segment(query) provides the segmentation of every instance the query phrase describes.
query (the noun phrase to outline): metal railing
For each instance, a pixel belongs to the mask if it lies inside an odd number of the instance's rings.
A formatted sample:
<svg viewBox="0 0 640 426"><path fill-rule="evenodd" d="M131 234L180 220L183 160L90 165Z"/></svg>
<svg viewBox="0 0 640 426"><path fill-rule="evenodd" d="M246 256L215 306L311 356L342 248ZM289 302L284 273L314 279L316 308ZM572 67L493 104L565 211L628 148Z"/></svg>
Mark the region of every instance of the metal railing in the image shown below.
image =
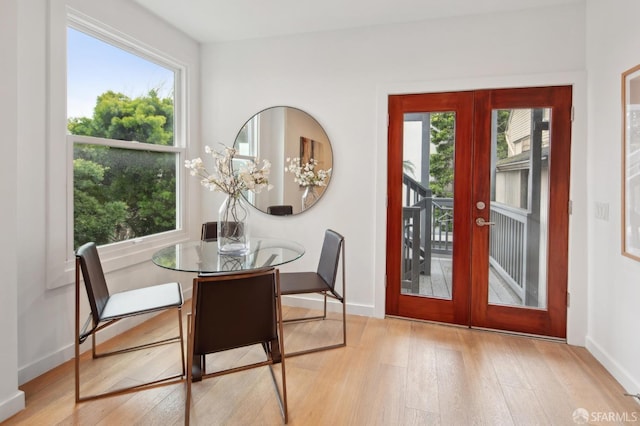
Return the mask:
<svg viewBox="0 0 640 426"><path fill-rule="evenodd" d="M421 248L421 229L420 225L421 207L403 207L403 245L402 249L403 253L402 260L402 288L408 289L413 294L419 292L419 277L422 270L421 264L426 261Z"/></svg>
<svg viewBox="0 0 640 426"><path fill-rule="evenodd" d="M453 252L453 199L432 197L430 190L408 176L404 175L403 240L403 258L402 267L403 287L417 292L420 274L430 275L432 253L450 257ZM526 290L526 242L528 214L526 210L492 202L490 221L496 223L491 227L490 240L490 263L496 272L513 290L523 301Z"/></svg>
<svg viewBox="0 0 640 426"><path fill-rule="evenodd" d="M490 238L490 255L489 260L491 265L499 276L504 280L523 301L525 296L526 258L526 250L527 244L526 240L527 230L528 214L526 210L512 207L503 204L492 202L490 220L496 224L491 227Z"/></svg>

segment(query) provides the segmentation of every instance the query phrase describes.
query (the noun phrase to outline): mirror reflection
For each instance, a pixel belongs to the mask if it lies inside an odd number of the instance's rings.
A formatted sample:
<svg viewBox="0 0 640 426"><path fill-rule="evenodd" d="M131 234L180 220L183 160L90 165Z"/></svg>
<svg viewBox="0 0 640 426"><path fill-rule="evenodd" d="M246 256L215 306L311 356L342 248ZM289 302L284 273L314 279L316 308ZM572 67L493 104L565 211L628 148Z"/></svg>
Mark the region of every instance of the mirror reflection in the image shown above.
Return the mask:
<svg viewBox="0 0 640 426"><path fill-rule="evenodd" d="M237 151L235 159L240 161L244 160L268 159L271 163L269 181L273 186L273 190L245 194L245 198L256 208L266 213L274 215L293 215L298 214L310 208L322 197L330 181L332 169L332 149L328 136L320 124L309 114L297 108L281 106L266 109L252 116L239 131L233 146Z"/></svg>

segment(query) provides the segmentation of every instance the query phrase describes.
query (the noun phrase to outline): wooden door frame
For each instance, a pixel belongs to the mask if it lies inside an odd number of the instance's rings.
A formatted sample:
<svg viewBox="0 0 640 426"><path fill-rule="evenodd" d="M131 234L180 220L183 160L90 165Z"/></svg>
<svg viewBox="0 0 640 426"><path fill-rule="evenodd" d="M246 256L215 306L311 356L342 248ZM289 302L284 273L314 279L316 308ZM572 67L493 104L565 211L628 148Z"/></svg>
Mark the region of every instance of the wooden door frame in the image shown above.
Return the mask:
<svg viewBox="0 0 640 426"><path fill-rule="evenodd" d="M465 261L465 265L456 271L451 300L420 298L420 303L412 296L386 292L386 314L465 325L469 322L470 263ZM387 149L389 171L396 164L402 164L403 128L403 114L409 112L424 112L424 94L415 95L390 95L388 101L389 120ZM429 109L434 112L456 111L456 144L472 143L473 95L472 91L430 93ZM398 211L390 208L395 205L402 205L402 192L397 189L402 187L402 174L387 173L387 253L401 253L401 242L391 235L401 235L402 209ZM472 173L468 173L460 176L456 176L454 182L454 211L470 212L471 188ZM454 215L456 234L463 237L467 234L470 239L471 221L467 214ZM463 149L456 149L454 161L466 170L471 170L471 152ZM453 256L457 258L469 259L471 252L471 245L455 244ZM401 257L387 255L387 270L400 270ZM467 285L456 285L457 281Z"/></svg>
<svg viewBox="0 0 640 426"><path fill-rule="evenodd" d="M560 256L549 256L547 262L548 282L558 279L564 284L558 287L550 287L548 300L554 299L555 303L548 304L547 310L553 312L559 320L547 325L550 335L557 337L566 337L567 326L567 307L569 223L568 217L570 168L550 167L550 181L554 181L556 190L549 194L549 209L565 212L549 222L549 239L548 246L557 248ZM479 323L473 326L493 328L505 328L526 333L536 333L527 327L512 327L514 318L518 318L523 308L505 307L494 307L485 302L488 307L484 316L478 311L480 302L476 302L472 305L469 301L467 317L473 312L479 318ZM569 124L559 134L557 129L552 131L552 140L561 140L565 142L552 144L551 158L565 158L570 165L571 151L571 120L572 86L563 86L563 90L568 90L565 103L554 108L553 116L557 121L564 120ZM401 233L401 211L394 211L390 208L401 194L397 189L402 187L401 175L388 172L387 180L387 194L389 198L387 212L387 263L390 258L389 253L399 253L400 249L389 243L393 232ZM393 95L389 95L388 102L389 123L387 143L387 165L389 172L393 163L402 164L402 149L394 150L392 141L401 139L402 135L401 120L392 120L399 106ZM386 291L386 313L393 315L420 317L414 308L402 313L398 308L398 301L405 296ZM502 92L503 101L514 100L507 95L508 91L522 95L523 90L541 90L545 87L533 87L529 89L493 89ZM460 320L463 309L457 308L450 312L442 312L450 317L446 322L465 324ZM473 278L469 272L469 281L474 291L478 291L478 281L483 274L474 273ZM474 122L474 132L490 132L490 124L481 123L479 129ZM475 238L472 250L478 250L486 240ZM496 317L498 326L494 323L490 325L486 320L489 314ZM521 107L525 108L537 107L529 98ZM467 212L471 213L471 190L466 201ZM474 271L482 271L488 268L488 262L485 266L475 265ZM482 301L489 300L481 294L474 299ZM500 101L491 107L500 109ZM483 90L471 91L482 96ZM400 258L391 256L394 261L400 262ZM509 104L508 108L517 108L517 105ZM406 97L411 100L411 95L395 95ZM406 109L402 112L420 112ZM539 106L544 107L550 105L546 102ZM472 161L467 170L472 170ZM456 191L456 197L463 196ZM470 219L466 224L472 226ZM482 189L474 187L473 191ZM480 181L476 177L472 181ZM552 241L552 233L556 240ZM554 89L549 85L548 90ZM401 201L396 205L402 205ZM564 210L558 206L564 206ZM447 108L440 110L451 110Z"/></svg>
<svg viewBox="0 0 640 426"><path fill-rule="evenodd" d="M551 107L552 111L551 115L553 122L567 125L552 125L550 131L551 146L550 150L549 182L554 184L554 191L549 191L547 257L547 283L555 283L548 286L547 305L546 310L488 304L488 287L481 284L481 280L488 275L489 263L482 257L473 254L480 253L488 247L488 232L480 228L475 228L472 240L472 285L471 314L473 326L536 334L541 327L548 330L547 336L562 338L566 338L567 324L568 250L569 234L569 197L571 145L571 120L572 88L568 86L549 86L549 87L483 90L476 91L476 108L479 110L474 125L477 136L476 141L486 149L476 149L474 161L477 165L491 163L486 157L490 152L485 145L491 141L491 123L486 118L491 116L491 110L500 109ZM490 200L489 193L490 189L479 175L487 172L486 168L477 166L474 170L474 193L489 206ZM564 167L553 167L553 162L568 165ZM527 310L527 321L524 321L523 309Z"/></svg>

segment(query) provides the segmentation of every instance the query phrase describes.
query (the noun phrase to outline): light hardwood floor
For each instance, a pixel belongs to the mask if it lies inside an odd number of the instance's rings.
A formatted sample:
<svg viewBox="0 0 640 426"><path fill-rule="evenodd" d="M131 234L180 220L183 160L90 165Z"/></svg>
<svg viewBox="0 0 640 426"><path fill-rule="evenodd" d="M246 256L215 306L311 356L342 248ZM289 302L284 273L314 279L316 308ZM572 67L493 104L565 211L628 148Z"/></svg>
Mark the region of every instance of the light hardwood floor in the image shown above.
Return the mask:
<svg viewBox="0 0 640 426"><path fill-rule="evenodd" d="M640 407L584 348L546 340L392 318L384 319L348 316L348 347L286 359L289 425L574 425L573 413L582 407L590 415L589 424L640 424ZM185 387L184 383L78 404L74 403L74 369L72 360L21 387L26 392L26 408L2 425L178 425L184 421ZM282 422L271 379L266 367L193 383L192 425L274 425ZM153 350L124 355L118 360L92 360L83 355L83 389L94 387L107 388L137 381L147 374L155 375L179 369L179 353L173 345ZM318 339L337 339L342 327L333 318L327 321L285 326L285 347L293 351ZM135 333L150 338L175 331L175 316L163 314L110 341L109 346L127 343ZM208 369L239 363L262 355L258 348L221 354L207 362ZM296 314L302 310L285 307L286 315Z"/></svg>

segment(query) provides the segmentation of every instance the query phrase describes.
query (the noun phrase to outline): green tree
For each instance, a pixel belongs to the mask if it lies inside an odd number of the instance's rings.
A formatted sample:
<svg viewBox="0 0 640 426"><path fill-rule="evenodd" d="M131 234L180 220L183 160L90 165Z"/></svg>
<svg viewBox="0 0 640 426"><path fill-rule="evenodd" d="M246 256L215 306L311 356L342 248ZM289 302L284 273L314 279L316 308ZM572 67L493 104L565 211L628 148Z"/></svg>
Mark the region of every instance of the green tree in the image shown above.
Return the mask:
<svg viewBox="0 0 640 426"><path fill-rule="evenodd" d="M95 241L98 245L176 229L176 154L76 143L74 147L74 241L77 246L87 241ZM159 98L157 90L152 90L145 96L132 99L122 94L109 91L99 96L92 117L71 118L68 122L68 131L73 134L128 141L135 141L158 145L173 145L173 98Z"/></svg>
<svg viewBox="0 0 640 426"><path fill-rule="evenodd" d="M431 113L431 143L435 145L437 151L430 156L430 173L433 180L429 183L434 197L453 198L454 160L455 120L455 113L451 112Z"/></svg>
<svg viewBox="0 0 640 426"><path fill-rule="evenodd" d="M103 197L104 190L103 185L105 170L103 166L89 160L81 159L74 159L74 166L74 215L74 247L78 247L88 241L110 242L116 240L116 228L125 221L127 216L127 207L125 203L118 201L110 201L104 202Z"/></svg>
<svg viewBox="0 0 640 426"><path fill-rule="evenodd" d="M98 97L92 118L70 118L68 128L71 134L129 141L136 141L159 145L171 145L173 141L173 130L174 114L172 98L159 99L157 90L151 90L147 95L132 99L120 93L108 91Z"/></svg>
<svg viewBox="0 0 640 426"><path fill-rule="evenodd" d="M435 197L453 198L454 164L455 118L455 113L451 112L431 113L431 143L435 145L437 151L430 156L430 172L432 179L430 183L430 187ZM502 159L507 157L508 149L505 133L511 110L497 110L497 132L496 136L497 148L497 158Z"/></svg>
<svg viewBox="0 0 640 426"><path fill-rule="evenodd" d="M511 115L511 110L497 110L497 136L496 134L497 141L497 160L507 158L508 154L508 145L506 139L506 131L510 115Z"/></svg>

